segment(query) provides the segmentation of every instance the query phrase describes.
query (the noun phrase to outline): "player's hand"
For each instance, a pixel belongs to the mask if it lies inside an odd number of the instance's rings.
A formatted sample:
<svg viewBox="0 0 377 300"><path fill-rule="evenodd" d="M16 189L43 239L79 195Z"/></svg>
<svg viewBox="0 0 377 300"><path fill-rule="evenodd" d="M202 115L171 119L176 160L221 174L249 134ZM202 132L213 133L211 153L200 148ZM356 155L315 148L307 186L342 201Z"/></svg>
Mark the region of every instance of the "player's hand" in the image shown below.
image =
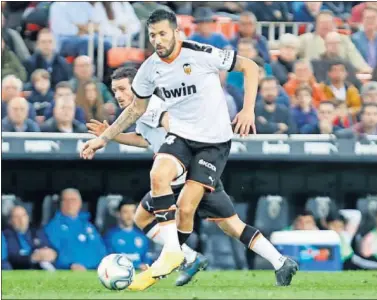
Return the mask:
<svg viewBox="0 0 377 300"><path fill-rule="evenodd" d="M57 255L56 251L50 248L44 247L46 248L43 248L39 249L40 257L42 258L39 260L43 261L54 262L57 256Z"/></svg>
<svg viewBox="0 0 377 300"><path fill-rule="evenodd" d="M251 128L253 132L253 134L256 134L255 117L255 115L254 110L250 110L242 109L235 117L232 123L234 125L235 123L235 128L234 133L239 133L241 137L246 136L248 136Z"/></svg>
<svg viewBox="0 0 377 300"><path fill-rule="evenodd" d="M86 123L87 128L89 129L88 132L98 137L99 136L110 126L106 120L103 121L103 123L93 119L91 119L90 122Z"/></svg>
<svg viewBox="0 0 377 300"><path fill-rule="evenodd" d="M99 137L96 138L88 141L84 144L84 145L80 153L80 157L86 159L92 159L94 156L96 151L106 146L106 144L107 144L105 140Z"/></svg>
<svg viewBox="0 0 377 300"><path fill-rule="evenodd" d="M86 271L86 268L83 266L79 264L74 263L74 264L71 265L71 270L76 271Z"/></svg>

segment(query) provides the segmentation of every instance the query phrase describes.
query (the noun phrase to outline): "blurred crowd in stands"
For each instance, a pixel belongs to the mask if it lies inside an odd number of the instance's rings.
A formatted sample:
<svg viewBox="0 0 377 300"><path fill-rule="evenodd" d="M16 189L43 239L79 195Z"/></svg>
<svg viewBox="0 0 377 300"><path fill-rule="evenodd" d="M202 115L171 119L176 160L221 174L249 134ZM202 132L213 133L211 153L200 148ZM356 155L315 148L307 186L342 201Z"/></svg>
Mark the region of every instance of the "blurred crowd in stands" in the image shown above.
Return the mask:
<svg viewBox="0 0 377 300"><path fill-rule="evenodd" d="M2 195L2 270L21 269L41 269L51 271L58 269L80 271L95 269L106 254L115 253L125 253L134 264L135 268L143 270L157 257L160 246L152 244L134 224L133 220L137 204L132 199L116 195L103 196L96 201L83 199L78 189L67 188L58 195L46 196L43 201L42 210L42 220L37 222L33 216L36 212L35 207L31 202L25 202L13 195ZM358 199L356 209L338 209L336 203L328 197L309 198L304 207L296 212L297 216L292 220L292 213L286 198L279 196L261 196L257 202L254 224L268 237L275 231L318 230L334 230L340 238L341 259L343 263L343 269L377 269L377 198L373 196ZM215 260L211 263L211 268L242 269L246 268L246 251L233 251L241 245L226 246L230 243L235 243L222 233L220 235L212 226L217 226L209 221L201 221L200 232L201 245L198 249L198 236L195 232L189 239L190 244L208 257L217 256L216 249L207 245L212 239L216 239L216 245L222 244L222 262ZM247 215L247 203L235 203L235 208L240 212L242 219ZM249 268L272 268L266 260L260 264L257 258L254 265L249 262ZM95 217L91 218L89 211L94 212ZM240 266L236 261L245 261Z"/></svg>
<svg viewBox="0 0 377 300"><path fill-rule="evenodd" d="M326 134L335 133L341 136L352 136L356 134L377 134L377 2L147 2L2 2L2 129L7 132L87 132L85 124L89 119L108 120L111 124L120 113L120 109L111 91L110 76L114 68L124 65L139 66L145 58L152 53L145 29L145 20L153 9L164 6L177 12L182 38L212 45L221 48L233 48L241 55L254 60L260 68L260 80L256 110L256 126L259 133L267 134L284 133ZM224 89L231 119L242 107L244 90L242 74L238 72L220 73L220 78ZM284 30L270 31L270 25L278 27L284 23ZM96 63L100 55L104 56L103 66ZM99 68L103 69L101 81L96 75Z"/></svg>

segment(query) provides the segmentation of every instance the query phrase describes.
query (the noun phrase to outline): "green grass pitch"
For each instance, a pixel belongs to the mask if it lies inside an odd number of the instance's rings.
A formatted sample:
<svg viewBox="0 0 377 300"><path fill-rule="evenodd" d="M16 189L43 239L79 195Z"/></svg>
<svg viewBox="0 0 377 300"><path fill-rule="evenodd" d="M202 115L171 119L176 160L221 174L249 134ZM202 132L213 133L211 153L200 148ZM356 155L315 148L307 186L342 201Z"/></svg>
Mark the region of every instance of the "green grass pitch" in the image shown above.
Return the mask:
<svg viewBox="0 0 377 300"><path fill-rule="evenodd" d="M377 272L350 272L328 273L299 272L294 278L292 286L288 287L274 287L275 280L273 271L211 271L199 273L191 283L183 287L175 287L174 282L177 275L173 274L166 279L160 281L148 290L142 292L116 291L106 290L97 279L96 272L79 272L61 271L53 273L38 271L4 271L2 275L2 293L3 299L140 299L217 299L280 298L298 299L311 298L335 298L339 299L364 298L377 299Z"/></svg>

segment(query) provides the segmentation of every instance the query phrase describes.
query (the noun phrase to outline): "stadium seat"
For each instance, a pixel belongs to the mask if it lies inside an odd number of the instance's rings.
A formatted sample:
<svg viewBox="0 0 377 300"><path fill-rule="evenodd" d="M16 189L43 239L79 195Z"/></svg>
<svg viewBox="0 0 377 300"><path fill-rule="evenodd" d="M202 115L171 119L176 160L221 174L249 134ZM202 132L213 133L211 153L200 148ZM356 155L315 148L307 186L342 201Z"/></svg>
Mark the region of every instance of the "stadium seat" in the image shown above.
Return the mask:
<svg viewBox="0 0 377 300"><path fill-rule="evenodd" d="M60 198L59 195L55 194L53 195L48 195L43 199L42 208L42 218L41 225L43 226L47 224L53 217L55 214L59 209L60 202ZM87 202L83 202L81 211L88 211L88 204Z"/></svg>
<svg viewBox="0 0 377 300"><path fill-rule="evenodd" d="M276 196L269 195L267 196L263 196L258 199L257 206L255 214L255 227L259 229L266 237L270 236L272 232L281 230L289 225L289 216L288 203L285 197L276 195Z"/></svg>
<svg viewBox="0 0 377 300"><path fill-rule="evenodd" d="M377 211L377 195L370 195L366 197L358 199L356 204L356 208L361 212L362 218L360 226L358 232L359 234L363 235L370 231L374 226L375 224L375 219Z"/></svg>
<svg viewBox="0 0 377 300"><path fill-rule="evenodd" d="M202 221L201 230L201 234L200 236L202 243L203 254L208 258L209 262L209 269L217 269L226 270L239 269L243 269L247 266L242 259L236 258L237 252L235 249L235 243L239 243L239 242L224 234L220 228L214 222L208 221Z"/></svg>
<svg viewBox="0 0 377 300"><path fill-rule="evenodd" d="M322 219L326 219L329 214L334 214L337 212L337 208L334 201L329 197L315 197L313 198L309 198L305 205L305 209L311 212L316 220L317 221L317 225L322 229L319 220Z"/></svg>
<svg viewBox="0 0 377 300"><path fill-rule="evenodd" d="M287 199L281 196L275 195L270 195L266 196L263 196L258 199L257 206L255 214L255 227L259 229L263 233L264 237L265 235L268 239L272 232L281 230L289 225L289 211ZM255 269L268 270L273 268L271 264L266 260L260 256L256 255L254 258L253 268Z"/></svg>
<svg viewBox="0 0 377 300"><path fill-rule="evenodd" d="M145 59L145 55L144 50L136 48L135 48L114 47L109 50L107 54L108 56L107 62L108 66L112 68L116 68L119 67L128 62L140 63L141 64Z"/></svg>
<svg viewBox="0 0 377 300"><path fill-rule="evenodd" d="M117 224L116 218L116 214L119 203L123 200L123 196L119 195L106 195L108 196L103 196L98 199L96 211L96 215L95 224L99 231L103 233L107 231L111 227Z"/></svg>

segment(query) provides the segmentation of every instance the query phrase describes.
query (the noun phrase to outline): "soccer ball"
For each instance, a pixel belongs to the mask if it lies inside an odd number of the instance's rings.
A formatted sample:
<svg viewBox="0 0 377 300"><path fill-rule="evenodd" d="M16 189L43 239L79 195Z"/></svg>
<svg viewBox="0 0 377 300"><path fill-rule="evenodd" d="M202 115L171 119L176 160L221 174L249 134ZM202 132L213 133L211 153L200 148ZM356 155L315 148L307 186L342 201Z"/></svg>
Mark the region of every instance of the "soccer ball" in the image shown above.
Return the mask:
<svg viewBox="0 0 377 300"><path fill-rule="evenodd" d="M131 261L123 254L110 254L102 259L97 271L98 277L101 282L107 289L114 290L122 290L128 287L132 282L134 278L135 274L135 270L133 265Z"/></svg>

